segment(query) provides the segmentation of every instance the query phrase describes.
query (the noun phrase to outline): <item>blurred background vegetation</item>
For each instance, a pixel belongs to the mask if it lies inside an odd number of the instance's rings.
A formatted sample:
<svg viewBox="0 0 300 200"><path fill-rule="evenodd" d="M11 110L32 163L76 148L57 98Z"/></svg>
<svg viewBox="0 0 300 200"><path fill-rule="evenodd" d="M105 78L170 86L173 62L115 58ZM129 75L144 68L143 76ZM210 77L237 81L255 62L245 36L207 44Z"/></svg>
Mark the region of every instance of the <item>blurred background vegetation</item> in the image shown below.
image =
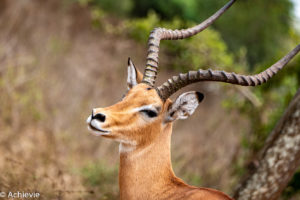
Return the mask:
<svg viewBox="0 0 300 200"><path fill-rule="evenodd" d="M40 191L43 199L118 199L118 159L117 144L88 134L84 122L91 108L107 106L119 100L125 90L127 57L131 56L142 71L146 54L147 37L152 29L159 26L175 29L190 27L204 20L227 2L226 0L124 0L120 1L102 0L47 0L42 3L38 0L22 1L13 1L5 0L0 2L0 146L1 160L0 191ZM204 91L207 99L190 120L176 122L172 142L172 159L176 174L190 184L214 188L231 193L239 180L245 173L269 134L298 88L300 81L300 58L298 55L288 66L267 84L254 88L244 88L218 83L201 83L187 88ZM246 74L259 72L277 61L300 42L299 22L295 21L293 1L288 0L248 0L239 1L212 26L195 37L178 41L163 41L161 46L159 83L174 74L192 69L222 69ZM299 199L300 191L300 169L283 194L281 199Z"/></svg>

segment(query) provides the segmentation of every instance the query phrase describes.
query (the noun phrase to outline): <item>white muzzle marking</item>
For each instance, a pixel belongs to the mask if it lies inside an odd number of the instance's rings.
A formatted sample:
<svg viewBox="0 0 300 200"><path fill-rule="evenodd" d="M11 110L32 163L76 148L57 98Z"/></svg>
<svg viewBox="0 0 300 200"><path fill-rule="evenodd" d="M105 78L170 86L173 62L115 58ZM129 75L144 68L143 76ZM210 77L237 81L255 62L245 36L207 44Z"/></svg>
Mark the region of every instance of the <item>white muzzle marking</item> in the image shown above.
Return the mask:
<svg viewBox="0 0 300 200"><path fill-rule="evenodd" d="M88 125L88 130L90 130L92 134L97 135L95 136L109 135L110 133L110 131L105 130L101 128L101 124L98 120L94 119L93 120L91 115L87 118L86 122Z"/></svg>

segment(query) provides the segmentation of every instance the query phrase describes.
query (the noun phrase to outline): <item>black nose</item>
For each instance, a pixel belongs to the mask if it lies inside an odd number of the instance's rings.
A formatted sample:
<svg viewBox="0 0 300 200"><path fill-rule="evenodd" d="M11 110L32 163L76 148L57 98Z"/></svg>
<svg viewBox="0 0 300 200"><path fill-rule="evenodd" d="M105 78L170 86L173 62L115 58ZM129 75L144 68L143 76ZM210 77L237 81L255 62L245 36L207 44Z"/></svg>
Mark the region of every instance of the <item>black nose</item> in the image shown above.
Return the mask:
<svg viewBox="0 0 300 200"><path fill-rule="evenodd" d="M98 113L96 115L92 114L92 119L96 119L102 122L104 122L106 118L106 116L104 114Z"/></svg>

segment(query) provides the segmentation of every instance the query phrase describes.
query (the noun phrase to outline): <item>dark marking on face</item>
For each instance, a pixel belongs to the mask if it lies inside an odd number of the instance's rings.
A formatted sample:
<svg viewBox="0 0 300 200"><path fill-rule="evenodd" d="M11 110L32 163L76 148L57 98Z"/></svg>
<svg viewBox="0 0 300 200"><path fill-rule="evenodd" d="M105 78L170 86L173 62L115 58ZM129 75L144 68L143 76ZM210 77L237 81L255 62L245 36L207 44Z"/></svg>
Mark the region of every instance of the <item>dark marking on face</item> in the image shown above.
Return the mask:
<svg viewBox="0 0 300 200"><path fill-rule="evenodd" d="M150 90L154 88L147 87L149 88L146 88L146 90Z"/></svg>

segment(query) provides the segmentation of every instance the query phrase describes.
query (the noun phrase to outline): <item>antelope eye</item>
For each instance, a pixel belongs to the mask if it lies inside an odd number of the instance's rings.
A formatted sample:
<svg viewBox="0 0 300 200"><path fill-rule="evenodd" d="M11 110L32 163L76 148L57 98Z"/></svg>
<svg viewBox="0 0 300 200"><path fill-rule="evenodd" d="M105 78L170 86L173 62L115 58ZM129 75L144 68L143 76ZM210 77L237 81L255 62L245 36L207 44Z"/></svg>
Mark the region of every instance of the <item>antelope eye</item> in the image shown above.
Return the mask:
<svg viewBox="0 0 300 200"><path fill-rule="evenodd" d="M157 117L157 112L156 112L152 110L144 109L145 110L141 110L140 112L146 115L151 118L156 117Z"/></svg>

